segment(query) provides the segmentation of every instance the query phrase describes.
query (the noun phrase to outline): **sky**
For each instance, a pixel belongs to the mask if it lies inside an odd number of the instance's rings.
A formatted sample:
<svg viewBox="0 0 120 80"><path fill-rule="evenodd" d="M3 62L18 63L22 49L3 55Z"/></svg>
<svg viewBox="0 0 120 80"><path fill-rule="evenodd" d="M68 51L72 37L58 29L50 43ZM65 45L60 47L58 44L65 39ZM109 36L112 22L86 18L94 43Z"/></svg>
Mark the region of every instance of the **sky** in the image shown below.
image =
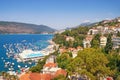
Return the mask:
<svg viewBox="0 0 120 80"><path fill-rule="evenodd" d="M0 0L0 21L9 21L20 22L36 24L41 25L46 25L56 29L63 29L67 27L72 27L82 24L80 23L89 22L95 22L100 21L106 19L112 19L118 17L120 17L120 0Z"/></svg>

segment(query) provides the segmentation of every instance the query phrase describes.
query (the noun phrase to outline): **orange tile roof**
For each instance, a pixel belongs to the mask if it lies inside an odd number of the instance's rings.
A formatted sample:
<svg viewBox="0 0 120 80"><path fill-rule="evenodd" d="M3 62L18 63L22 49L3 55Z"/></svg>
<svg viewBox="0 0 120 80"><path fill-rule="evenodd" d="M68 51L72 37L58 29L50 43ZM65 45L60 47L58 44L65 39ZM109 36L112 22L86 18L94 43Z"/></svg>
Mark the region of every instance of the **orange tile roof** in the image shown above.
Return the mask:
<svg viewBox="0 0 120 80"><path fill-rule="evenodd" d="M30 76L30 80L40 80L41 76L40 73L31 73Z"/></svg>
<svg viewBox="0 0 120 80"><path fill-rule="evenodd" d="M60 69L56 71L55 76L62 75L66 76L67 74L68 73L64 70L62 69Z"/></svg>
<svg viewBox="0 0 120 80"><path fill-rule="evenodd" d="M72 51L76 49L74 48L67 48Z"/></svg>
<svg viewBox="0 0 120 80"><path fill-rule="evenodd" d="M86 38L86 40L87 40L91 41L93 37L93 36L88 35Z"/></svg>
<svg viewBox="0 0 120 80"><path fill-rule="evenodd" d="M44 67L57 67L57 64L55 63L50 63L50 62L46 64L45 63Z"/></svg>
<svg viewBox="0 0 120 80"><path fill-rule="evenodd" d="M35 73L32 73L28 74L29 73L22 75L19 80L50 80L54 78L55 77L50 74Z"/></svg>
<svg viewBox="0 0 120 80"><path fill-rule="evenodd" d="M35 73L31 73L29 77L30 77L30 80L51 80L52 78L53 77L49 74L45 74Z"/></svg>
<svg viewBox="0 0 120 80"><path fill-rule="evenodd" d="M20 80L30 80L29 75L31 74L27 73L25 74L23 74L20 78Z"/></svg>
<svg viewBox="0 0 120 80"><path fill-rule="evenodd" d="M52 78L53 77L49 74L41 74L41 78L38 80L51 80ZM34 80L35 80L35 79L34 78Z"/></svg>
<svg viewBox="0 0 120 80"><path fill-rule="evenodd" d="M78 46L77 49L84 49L80 46Z"/></svg>

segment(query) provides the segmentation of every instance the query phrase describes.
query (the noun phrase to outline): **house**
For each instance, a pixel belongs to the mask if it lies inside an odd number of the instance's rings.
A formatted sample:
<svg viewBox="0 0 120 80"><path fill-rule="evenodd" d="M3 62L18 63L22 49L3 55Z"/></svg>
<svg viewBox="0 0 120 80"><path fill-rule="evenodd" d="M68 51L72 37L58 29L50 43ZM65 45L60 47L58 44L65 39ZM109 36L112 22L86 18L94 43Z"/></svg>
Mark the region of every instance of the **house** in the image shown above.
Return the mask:
<svg viewBox="0 0 120 80"><path fill-rule="evenodd" d="M66 48L65 50L65 47L61 47L60 49L59 47L59 53L63 53L68 52Z"/></svg>
<svg viewBox="0 0 120 80"><path fill-rule="evenodd" d="M46 64L45 64L42 70L42 73L45 74L49 74L54 75L57 70L61 69L60 67L59 69L56 63L48 63Z"/></svg>
<svg viewBox="0 0 120 80"><path fill-rule="evenodd" d="M62 75L66 76L67 72L64 70L58 67L56 63L48 63L46 64L45 64L42 70L42 74L49 74L53 77L52 78L59 76L57 75Z"/></svg>
<svg viewBox="0 0 120 80"><path fill-rule="evenodd" d="M104 24L110 22L110 20L103 20L102 23Z"/></svg>
<svg viewBox="0 0 120 80"><path fill-rule="evenodd" d="M115 18L114 22L120 22L120 17L116 18Z"/></svg>
<svg viewBox="0 0 120 80"><path fill-rule="evenodd" d="M67 49L69 50L67 51L72 52L76 50L76 49L71 47Z"/></svg>
<svg viewBox="0 0 120 80"><path fill-rule="evenodd" d="M100 32L96 29L89 29L88 34L89 35L93 35L98 33Z"/></svg>
<svg viewBox="0 0 120 80"><path fill-rule="evenodd" d="M100 39L100 47L105 47L107 42L107 38L105 36L101 36Z"/></svg>
<svg viewBox="0 0 120 80"><path fill-rule="evenodd" d="M74 38L70 36L66 36L66 41L74 41Z"/></svg>
<svg viewBox="0 0 120 80"><path fill-rule="evenodd" d="M54 59L55 58L53 55L51 56L46 60L46 64L44 64L42 71L42 73L26 73L21 76L20 75L20 80L51 80L56 77L60 75L66 76L67 74L67 72L66 71L62 69L57 66L57 63L53 63L55 62Z"/></svg>
<svg viewBox="0 0 120 80"><path fill-rule="evenodd" d="M43 74L48 74L55 75L56 72L62 68L59 68L56 63L48 63L44 65L43 70L42 69Z"/></svg>
<svg viewBox="0 0 120 80"><path fill-rule="evenodd" d="M120 37L112 37L113 47L115 49L120 47Z"/></svg>
<svg viewBox="0 0 120 80"><path fill-rule="evenodd" d="M75 48L68 48L68 51L72 53L72 57L75 58L77 55L78 50Z"/></svg>
<svg viewBox="0 0 120 80"><path fill-rule="evenodd" d="M26 73L22 75L21 75L19 79L20 80L32 80L29 78L30 74L31 73Z"/></svg>
<svg viewBox="0 0 120 80"><path fill-rule="evenodd" d="M117 21L120 22L120 17L119 18L118 16Z"/></svg>
<svg viewBox="0 0 120 80"><path fill-rule="evenodd" d="M76 47L78 48L68 48L68 51L72 53L72 57L75 58L77 55L78 51L79 51L84 49L80 46Z"/></svg>
<svg viewBox="0 0 120 80"><path fill-rule="evenodd" d="M83 47L79 46L77 48L78 51L83 50Z"/></svg>
<svg viewBox="0 0 120 80"><path fill-rule="evenodd" d="M31 73L29 77L30 79L31 80L51 80L52 78L53 77L49 74L45 74L37 73Z"/></svg>
<svg viewBox="0 0 120 80"><path fill-rule="evenodd" d="M55 63L49 63L51 62L47 63L43 66L46 67L50 67L48 68L53 67L57 67L57 64Z"/></svg>
<svg viewBox="0 0 120 80"><path fill-rule="evenodd" d="M22 75L19 80L51 80L53 77L49 74L36 73L26 73Z"/></svg>
<svg viewBox="0 0 120 80"><path fill-rule="evenodd" d="M56 77L60 75L66 76L67 74L68 73L64 70L60 68L58 68L56 64L52 63L47 63L49 64L45 64L43 69L43 73L26 73L21 76L20 75L20 80L51 80Z"/></svg>
<svg viewBox="0 0 120 80"><path fill-rule="evenodd" d="M92 35L87 35L87 36L83 41L83 47L86 48L90 48L91 47L91 43L90 42L92 41L93 37Z"/></svg>
<svg viewBox="0 0 120 80"><path fill-rule="evenodd" d="M104 29L104 27L102 26L97 26L97 30L100 32L102 32Z"/></svg>
<svg viewBox="0 0 120 80"><path fill-rule="evenodd" d="M55 63L55 58L57 58L53 55L51 55L48 59L47 57L46 64L49 63Z"/></svg>
<svg viewBox="0 0 120 80"><path fill-rule="evenodd" d="M41 76L41 74L39 73L31 73L29 76L30 80L40 80Z"/></svg>

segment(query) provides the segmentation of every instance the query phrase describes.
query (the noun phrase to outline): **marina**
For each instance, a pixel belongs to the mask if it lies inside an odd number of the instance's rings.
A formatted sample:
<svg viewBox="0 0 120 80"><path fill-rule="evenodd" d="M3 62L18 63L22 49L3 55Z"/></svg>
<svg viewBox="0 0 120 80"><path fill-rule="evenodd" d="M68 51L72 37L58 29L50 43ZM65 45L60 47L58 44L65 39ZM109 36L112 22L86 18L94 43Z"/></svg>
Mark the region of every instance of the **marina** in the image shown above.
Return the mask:
<svg viewBox="0 0 120 80"><path fill-rule="evenodd" d="M0 52L1 56L0 54L1 60L0 59L1 66L0 71L7 71L18 72L25 68L28 68L35 65L37 61L50 53L51 53L51 49L53 49L53 46L54 45L49 45L51 44L47 41L51 39L52 39L53 35L0 35L0 44L1 42L0 47L1 45L2 49L0 49L1 53ZM34 37L34 38L31 37L35 36ZM55 50L52 50L52 52L53 51ZM10 37L7 37L8 36Z"/></svg>

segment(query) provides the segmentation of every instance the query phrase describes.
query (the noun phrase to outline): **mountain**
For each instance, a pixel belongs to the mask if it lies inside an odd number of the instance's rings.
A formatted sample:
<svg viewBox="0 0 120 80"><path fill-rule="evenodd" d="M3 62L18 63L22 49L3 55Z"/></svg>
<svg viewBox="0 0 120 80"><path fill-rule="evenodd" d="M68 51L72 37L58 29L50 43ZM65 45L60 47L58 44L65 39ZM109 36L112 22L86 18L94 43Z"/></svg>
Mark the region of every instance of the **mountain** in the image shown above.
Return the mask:
<svg viewBox="0 0 120 80"><path fill-rule="evenodd" d="M55 31L55 29L53 29L47 26L43 25L38 25L26 23L14 22L0 21L0 33L30 33L34 34L41 33L51 33Z"/></svg>
<svg viewBox="0 0 120 80"><path fill-rule="evenodd" d="M110 20L103 20L98 22L90 23L91 22L82 23L79 25L77 27L83 26L86 27L91 27L104 26L116 26L116 27L120 25L120 17L115 18ZM75 28L76 28L76 27L75 27Z"/></svg>
<svg viewBox="0 0 120 80"><path fill-rule="evenodd" d="M87 26L91 24L90 22L84 22L86 23L81 23L80 26Z"/></svg>

